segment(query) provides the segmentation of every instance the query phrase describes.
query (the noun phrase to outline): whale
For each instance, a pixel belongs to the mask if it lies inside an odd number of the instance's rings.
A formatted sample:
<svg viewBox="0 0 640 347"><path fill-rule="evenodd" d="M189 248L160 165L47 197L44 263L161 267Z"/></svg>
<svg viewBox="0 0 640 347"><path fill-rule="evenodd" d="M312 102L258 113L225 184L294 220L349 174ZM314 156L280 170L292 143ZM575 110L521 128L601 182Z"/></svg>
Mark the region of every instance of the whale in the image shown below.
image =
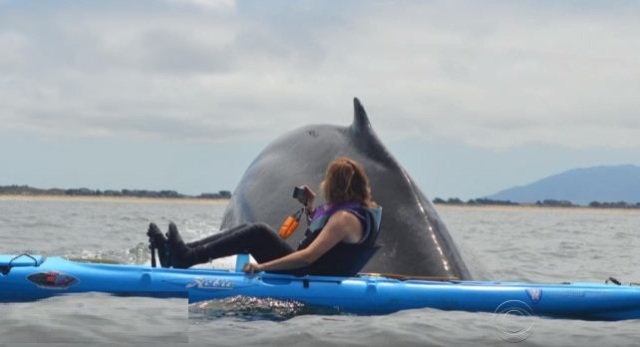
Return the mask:
<svg viewBox="0 0 640 347"><path fill-rule="evenodd" d="M292 197L293 187L305 184L318 192L316 200L318 204L324 203L319 187L329 163L337 157L346 156L362 164L370 180L373 198L383 209L380 231L377 243L381 246L363 269L363 273L377 273L412 278L429 278L447 280L471 280L472 276L457 246L431 202L421 191L415 182L384 145L375 132L364 108L358 98L354 98L354 115L352 123L347 126L323 124L309 125L288 131L275 139L262 150L248 167L235 189L223 215L221 230L243 223L263 222L278 230L285 218L301 207ZM295 248L305 233L299 230L286 241Z"/></svg>

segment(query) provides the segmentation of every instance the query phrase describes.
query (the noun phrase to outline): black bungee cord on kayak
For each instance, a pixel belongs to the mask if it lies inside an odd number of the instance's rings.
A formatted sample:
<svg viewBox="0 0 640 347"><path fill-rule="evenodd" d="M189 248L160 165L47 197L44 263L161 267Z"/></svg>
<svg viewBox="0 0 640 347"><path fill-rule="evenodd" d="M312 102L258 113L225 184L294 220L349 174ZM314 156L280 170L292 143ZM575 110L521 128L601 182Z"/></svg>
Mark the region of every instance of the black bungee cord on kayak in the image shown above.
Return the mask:
<svg viewBox="0 0 640 347"><path fill-rule="evenodd" d="M605 282L605 284L609 284L609 282L610 282L616 285L621 286L622 284L622 282L613 277L609 277ZM628 285L633 287L638 286L640 286L640 282L630 282Z"/></svg>
<svg viewBox="0 0 640 347"><path fill-rule="evenodd" d="M620 286L621 284L621 282L615 278L613 277L609 277L605 282L605 284L609 284L609 282L610 282L616 285Z"/></svg>
<svg viewBox="0 0 640 347"><path fill-rule="evenodd" d="M22 254L16 256L11 259L6 266L1 266L0 269L0 273L5 276L9 274L10 271L13 267L13 262L17 259L18 259L22 257L26 257L32 259L34 262L34 266L38 266L38 261L35 257L31 255L26 253L22 253Z"/></svg>

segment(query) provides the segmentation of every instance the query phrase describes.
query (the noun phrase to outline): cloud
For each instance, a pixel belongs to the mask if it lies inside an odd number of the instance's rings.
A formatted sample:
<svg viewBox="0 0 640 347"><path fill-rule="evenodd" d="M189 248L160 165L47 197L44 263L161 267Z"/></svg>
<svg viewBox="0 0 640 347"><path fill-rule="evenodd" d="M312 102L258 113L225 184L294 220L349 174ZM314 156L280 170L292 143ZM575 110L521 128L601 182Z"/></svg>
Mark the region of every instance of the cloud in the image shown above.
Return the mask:
<svg viewBox="0 0 640 347"><path fill-rule="evenodd" d="M235 0L168 0L169 4L170 3L185 5L192 5L206 9L220 10L221 9L230 9L235 7Z"/></svg>
<svg viewBox="0 0 640 347"><path fill-rule="evenodd" d="M581 148L595 147L640 148L640 122L635 114L640 105L640 71L636 64L640 59L638 5L633 3L587 2L435 2L389 1L385 2L245 1L169 1L59 2L54 6L39 2L0 2L0 75L1 131L19 131L51 137L97 137L171 138L177 141L222 141L263 138L269 140L284 130L309 123L349 124L351 117L351 97L360 96L378 133L389 139L416 138L431 141L456 141L476 147L499 148L536 144Z"/></svg>

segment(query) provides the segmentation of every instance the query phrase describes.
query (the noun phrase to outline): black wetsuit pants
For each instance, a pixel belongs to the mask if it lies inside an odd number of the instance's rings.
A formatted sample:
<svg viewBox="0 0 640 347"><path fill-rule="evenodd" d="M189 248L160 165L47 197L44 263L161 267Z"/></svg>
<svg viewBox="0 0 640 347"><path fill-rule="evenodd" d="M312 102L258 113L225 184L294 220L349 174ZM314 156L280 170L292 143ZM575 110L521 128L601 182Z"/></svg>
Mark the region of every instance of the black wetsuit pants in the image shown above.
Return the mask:
<svg viewBox="0 0 640 347"><path fill-rule="evenodd" d="M187 246L189 249L188 264L184 265L192 266L201 263L207 262L212 259L234 255L240 253L250 253L258 263L270 261L287 255L292 253L296 250L285 242L278 234L278 233L265 223L256 223L252 224L242 224L194 242L188 243Z"/></svg>

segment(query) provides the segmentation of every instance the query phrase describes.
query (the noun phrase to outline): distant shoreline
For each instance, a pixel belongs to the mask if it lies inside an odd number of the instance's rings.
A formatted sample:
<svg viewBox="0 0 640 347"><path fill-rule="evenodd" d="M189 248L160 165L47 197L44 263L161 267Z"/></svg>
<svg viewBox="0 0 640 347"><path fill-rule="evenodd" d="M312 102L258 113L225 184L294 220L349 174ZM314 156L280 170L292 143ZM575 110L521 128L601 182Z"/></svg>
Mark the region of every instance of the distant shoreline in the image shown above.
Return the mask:
<svg viewBox="0 0 640 347"><path fill-rule="evenodd" d="M519 203L508 200L499 200L484 198L471 199L466 202L458 198L450 198L446 200L437 197L432 201L434 205L455 206L521 206L559 208L582 208L605 209L633 209L640 210L640 203L629 203L624 201L612 202L607 202L593 201L586 205L577 204L567 200L546 199L540 200L534 203Z"/></svg>
<svg viewBox="0 0 640 347"><path fill-rule="evenodd" d="M545 211L574 211L587 212L602 211L640 213L640 209L636 208L630 208L614 207L608 208L594 207L586 205L560 206L553 206L530 204L499 205L491 205L487 204L483 205L471 205L463 204L459 205L453 204L434 204L436 211L450 209L460 209L479 210L483 209L488 210L521 210L523 209Z"/></svg>
<svg viewBox="0 0 640 347"><path fill-rule="evenodd" d="M0 195L0 201L46 201L57 202L94 202L117 203L137 203L182 204L219 205L223 205L228 204L229 199L214 199L190 197L171 198L167 197L145 197L123 196L77 196L55 195Z"/></svg>

